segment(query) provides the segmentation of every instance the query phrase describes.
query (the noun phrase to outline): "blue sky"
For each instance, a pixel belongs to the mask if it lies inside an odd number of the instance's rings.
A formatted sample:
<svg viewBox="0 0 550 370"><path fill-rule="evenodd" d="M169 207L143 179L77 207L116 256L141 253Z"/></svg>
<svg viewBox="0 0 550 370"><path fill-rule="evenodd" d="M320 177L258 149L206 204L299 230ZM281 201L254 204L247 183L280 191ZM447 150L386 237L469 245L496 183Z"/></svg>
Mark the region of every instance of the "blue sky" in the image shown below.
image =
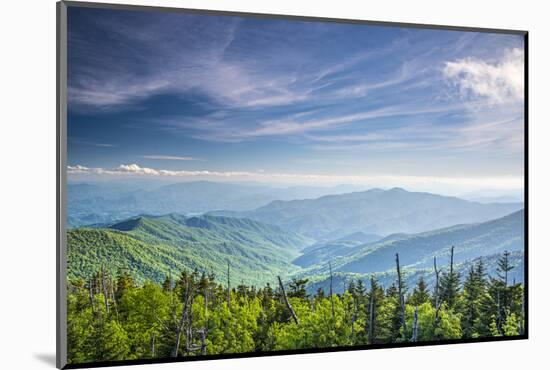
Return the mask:
<svg viewBox="0 0 550 370"><path fill-rule="evenodd" d="M278 184L360 184L374 186L393 186L450 193L486 189L517 190L523 186L523 37L511 35L252 18L78 8L69 8L68 79L68 144L69 174L72 179L111 179L125 177L168 178L180 181L203 179L218 181L256 181Z"/></svg>

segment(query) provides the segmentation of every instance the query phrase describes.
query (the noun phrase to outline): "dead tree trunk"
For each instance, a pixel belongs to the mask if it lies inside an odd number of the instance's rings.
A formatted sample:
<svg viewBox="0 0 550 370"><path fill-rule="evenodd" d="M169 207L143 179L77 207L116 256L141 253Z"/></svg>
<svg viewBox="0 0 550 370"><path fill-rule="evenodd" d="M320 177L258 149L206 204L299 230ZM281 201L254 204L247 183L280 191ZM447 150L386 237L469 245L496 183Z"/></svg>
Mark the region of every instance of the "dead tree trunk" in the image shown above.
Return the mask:
<svg viewBox="0 0 550 370"><path fill-rule="evenodd" d="M500 292L501 291L497 290L497 328L498 332L502 335L502 322L501 305Z"/></svg>
<svg viewBox="0 0 550 370"><path fill-rule="evenodd" d="M110 294L113 305L115 312L116 317L118 318L118 310L115 296L114 289L114 281L111 274L110 273L109 278Z"/></svg>
<svg viewBox="0 0 550 370"><path fill-rule="evenodd" d="M288 309L291 314L292 317L296 324L298 324L298 319L288 299L285 291L284 286L280 277L281 276L278 276L278 280L281 291L282 292L283 298Z"/></svg>
<svg viewBox="0 0 550 370"><path fill-rule="evenodd" d="M201 336L201 355L206 355L206 338L207 330L208 329L204 328L198 331Z"/></svg>
<svg viewBox="0 0 550 370"><path fill-rule="evenodd" d="M524 333L523 323L525 311L524 308L524 298L523 296L521 310L521 314L519 318L519 322L518 324L519 328L518 331L519 335L523 335Z"/></svg>
<svg viewBox="0 0 550 370"><path fill-rule="evenodd" d="M178 355L181 339L181 335L187 322L190 296L192 295L189 285L189 281L187 281L185 294L184 298L184 302L180 319L176 329L176 338L173 350L172 351L172 357L177 357Z"/></svg>
<svg viewBox="0 0 550 370"><path fill-rule="evenodd" d="M450 267L450 274L452 277L453 273L454 259L454 246L452 246L451 249Z"/></svg>
<svg viewBox="0 0 550 370"><path fill-rule="evenodd" d="M435 326L439 325L438 324L439 316L439 311L440 307L439 302L439 276L440 272L437 268L436 256L434 256L434 270L436 278L435 282L434 293L435 314Z"/></svg>
<svg viewBox="0 0 550 370"><path fill-rule="evenodd" d="M94 297L93 286L93 279L90 279L89 286L89 293L91 306L92 308L92 312L96 312Z"/></svg>
<svg viewBox="0 0 550 370"><path fill-rule="evenodd" d="M205 321L207 317L208 315L208 305L209 293L208 286L205 286L204 291L204 309Z"/></svg>
<svg viewBox="0 0 550 370"><path fill-rule="evenodd" d="M418 327L418 307L416 307L414 312L413 327L413 331L412 335L411 342L415 342L417 341Z"/></svg>
<svg viewBox="0 0 550 370"><path fill-rule="evenodd" d="M506 267L504 270L505 277L504 275L504 280L505 290L508 286L508 270ZM509 255L507 251L504 252L505 266L508 267L508 255Z"/></svg>
<svg viewBox="0 0 550 370"><path fill-rule="evenodd" d="M351 334L350 338L352 338L352 340L355 336L354 324L355 324L357 317L358 310L357 305L357 300L355 296L353 295L352 294L353 307L353 311L351 319Z"/></svg>
<svg viewBox="0 0 550 370"><path fill-rule="evenodd" d="M375 315L375 297L374 282L374 278L371 274L371 294L370 298L369 317L369 323L368 342L369 344L373 344L374 335Z"/></svg>
<svg viewBox="0 0 550 370"><path fill-rule="evenodd" d="M228 308L231 308L231 296L230 277L230 265L228 260L227 265L227 296Z"/></svg>
<svg viewBox="0 0 550 370"><path fill-rule="evenodd" d="M399 256L397 252L396 255L396 264L398 279L398 290L400 306L401 310L403 331L406 332L406 325L405 306L405 302L403 293L402 289L403 285L401 275L400 265L399 260Z"/></svg>
<svg viewBox="0 0 550 370"><path fill-rule="evenodd" d="M329 292L331 305L332 315L332 319L334 322L335 316L334 304L333 297L333 277L331 263L329 260L330 283L330 288Z"/></svg>
<svg viewBox="0 0 550 370"><path fill-rule="evenodd" d="M194 300L194 296L192 295L190 299L190 302L188 306L189 307L187 315L188 319L187 318L186 339L186 351L187 355L190 351L192 351L196 350L192 347L193 337L192 327L193 325L193 312L192 308Z"/></svg>
<svg viewBox="0 0 550 370"><path fill-rule="evenodd" d="M154 333L151 337L150 349L151 353L151 358L154 358L155 356L155 335Z"/></svg>
<svg viewBox="0 0 550 370"><path fill-rule="evenodd" d="M105 273L105 269L103 265L102 264L101 273L101 278L102 288L105 302L105 306L107 317L109 314L109 301L106 283Z"/></svg>

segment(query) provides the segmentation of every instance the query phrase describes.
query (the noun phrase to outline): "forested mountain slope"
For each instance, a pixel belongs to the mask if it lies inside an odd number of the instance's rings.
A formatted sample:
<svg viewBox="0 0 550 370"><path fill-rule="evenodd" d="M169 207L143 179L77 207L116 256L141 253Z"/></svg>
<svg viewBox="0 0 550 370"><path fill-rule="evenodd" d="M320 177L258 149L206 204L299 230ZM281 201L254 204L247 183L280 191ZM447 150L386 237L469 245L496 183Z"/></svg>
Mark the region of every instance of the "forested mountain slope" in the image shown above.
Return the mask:
<svg viewBox="0 0 550 370"><path fill-rule="evenodd" d="M480 258L485 260L488 273L495 275L497 267L496 260L506 251L510 252L515 268L511 273L511 280L515 278L519 282L523 282L524 250L524 209L503 217L483 223L460 225L418 234L395 234L376 242L351 246L344 255L338 247L330 256L327 251L320 259L320 252L314 249L298 257L296 261L316 261L316 265L312 265L298 272L297 276L308 277L315 287L328 285L329 260L333 267L335 284L344 287L345 280L361 277L369 279L370 274L375 274L381 281L390 283L395 280L395 254L399 254L400 263L408 280L415 283L419 276L425 274L427 280L433 279L433 258L437 258L439 268L446 268L449 261L451 247L454 246L454 264L464 269ZM325 248L329 248L334 244L328 243Z"/></svg>
<svg viewBox="0 0 550 370"><path fill-rule="evenodd" d="M251 220L212 216L186 217L175 214L163 216L143 216L129 219L105 228L82 228L70 230L68 234L68 278L87 278L104 264L111 270L128 269L132 275L139 280L148 279L160 282L171 273L178 274L185 269L213 272L220 278L226 277L228 261L231 269L231 275L235 282L260 283L273 280L275 274L290 271L294 268L291 262L298 254L298 250L313 241L291 232L286 232L277 227L264 224Z"/></svg>

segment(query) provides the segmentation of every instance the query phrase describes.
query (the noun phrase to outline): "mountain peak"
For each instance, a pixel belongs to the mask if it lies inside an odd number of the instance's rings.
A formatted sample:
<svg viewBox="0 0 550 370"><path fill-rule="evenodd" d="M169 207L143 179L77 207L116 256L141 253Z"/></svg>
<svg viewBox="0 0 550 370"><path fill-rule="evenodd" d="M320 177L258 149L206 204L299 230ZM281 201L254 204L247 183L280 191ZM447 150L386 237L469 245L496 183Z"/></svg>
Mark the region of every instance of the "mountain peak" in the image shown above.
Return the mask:
<svg viewBox="0 0 550 370"><path fill-rule="evenodd" d="M390 189L389 188L388 192L403 193L408 193L408 191L403 188L399 187L394 187Z"/></svg>
<svg viewBox="0 0 550 370"><path fill-rule="evenodd" d="M121 231L129 231L134 230L141 226L142 225L144 221L144 217L143 216L139 216L137 217L128 219L114 224L108 227L111 229L113 229Z"/></svg>

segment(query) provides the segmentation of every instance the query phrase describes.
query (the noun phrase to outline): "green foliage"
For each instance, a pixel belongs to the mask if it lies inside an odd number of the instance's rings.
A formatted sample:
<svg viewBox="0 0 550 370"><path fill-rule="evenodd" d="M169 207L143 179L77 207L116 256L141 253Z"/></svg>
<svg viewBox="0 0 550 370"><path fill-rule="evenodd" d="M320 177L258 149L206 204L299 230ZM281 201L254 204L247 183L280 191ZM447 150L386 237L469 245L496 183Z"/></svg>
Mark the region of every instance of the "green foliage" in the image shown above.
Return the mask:
<svg viewBox="0 0 550 370"><path fill-rule="evenodd" d="M434 300L423 279L419 279L405 303L406 329L402 324L398 292L395 283L385 290L372 275L368 289L362 280L350 281L345 292L331 296L321 289L315 296L307 295L305 290L306 280L296 279L287 282L288 299L298 319L298 323L294 322L281 292L267 284L262 287L248 286L243 283L228 290L212 273L183 270L175 280L168 274L161 283L148 280L138 284L126 270L119 272L114 279L108 268L102 268L86 279L73 279L69 281L68 300L68 357L71 364L119 360L161 358L173 356L194 356L235 353L375 344L412 341L415 325L417 342L426 341L494 336L515 336L523 333L523 287L520 283L507 286L501 275L496 279L487 279L483 262L479 260L470 270L464 282L455 293L453 307L446 301L438 308L433 306Z"/></svg>
<svg viewBox="0 0 550 370"><path fill-rule="evenodd" d="M333 297L334 309L334 318L332 315L332 308L330 299L317 300L312 309L308 302L297 298L292 298L291 303L301 321L297 325L291 322L285 323L274 323L269 331L269 335L273 344L272 350L315 348L326 348L336 346L352 345L351 334L351 327L348 315L345 309L346 302L353 298L348 292L342 297ZM355 329L357 331L363 330L357 322Z"/></svg>
<svg viewBox="0 0 550 370"><path fill-rule="evenodd" d="M417 341L425 341L434 340L439 338L450 339L459 339L461 335L460 315L456 314L444 307L439 310L437 324L436 323L436 311L430 302L426 302L416 307L418 308L417 331ZM411 305L406 305L407 326L407 330L404 336L409 339L412 338L414 312L416 308Z"/></svg>

